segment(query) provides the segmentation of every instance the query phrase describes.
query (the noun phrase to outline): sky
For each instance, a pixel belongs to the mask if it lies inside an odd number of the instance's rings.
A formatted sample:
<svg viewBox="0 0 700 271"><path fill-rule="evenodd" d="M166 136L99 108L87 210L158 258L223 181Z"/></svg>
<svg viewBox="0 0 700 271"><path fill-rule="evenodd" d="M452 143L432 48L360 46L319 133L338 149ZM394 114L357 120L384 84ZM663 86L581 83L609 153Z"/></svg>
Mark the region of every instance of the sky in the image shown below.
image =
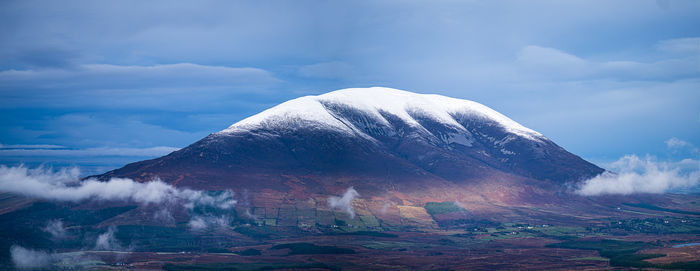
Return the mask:
<svg viewBox="0 0 700 271"><path fill-rule="evenodd" d="M480 102L539 132L571 152L604 166L630 154L656 161L698 161L700 154L700 1L635 0L631 1L196 1L24 1L0 0L0 164L78 165L92 172L108 170L126 163L164 155L286 100L351 87L385 86L421 93L433 93Z"/></svg>

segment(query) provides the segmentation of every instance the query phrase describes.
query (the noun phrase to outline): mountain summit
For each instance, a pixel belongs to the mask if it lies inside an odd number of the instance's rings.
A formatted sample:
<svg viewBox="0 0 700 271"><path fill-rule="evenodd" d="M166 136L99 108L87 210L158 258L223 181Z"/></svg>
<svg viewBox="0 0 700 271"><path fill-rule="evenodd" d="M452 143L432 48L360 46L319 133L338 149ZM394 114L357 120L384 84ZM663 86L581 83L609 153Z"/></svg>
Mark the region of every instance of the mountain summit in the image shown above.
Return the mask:
<svg viewBox="0 0 700 271"><path fill-rule="evenodd" d="M346 132L371 139L376 131L366 126L371 125L385 132L397 130L388 119L397 118L403 123L427 135L432 133L422 125L420 119L427 118L455 131L454 135L461 134L469 134L469 130L457 121L456 116L485 119L497 124L502 128L513 134L535 140L544 136L517 123L501 114L481 104L471 101L446 97L441 95L419 94L391 88L374 87L372 88L355 88L339 90L317 96L307 96L288 101L239 122L218 133L221 134L232 133L243 130L252 130L263 127L270 128L274 127L283 129L287 126L294 126L300 121L310 125ZM366 117L367 122L363 123L354 122L346 118L339 109L346 109L357 112Z"/></svg>
<svg viewBox="0 0 700 271"><path fill-rule="evenodd" d="M316 96L305 96L285 102L234 124L226 129L208 136L182 149L160 158L133 163L100 176L103 180L110 177L130 177L144 182L156 177L172 184L203 189L244 189L253 193L266 191L295 192L298 197L314 194L331 194L353 185L362 195L384 195L395 192L416 197L455 197L477 193L490 193L489 189L504 190L506 195L518 189L516 198L524 196L526 190L564 192L568 185L603 173L602 169L563 149L544 136L479 103L437 95L415 93L389 88L372 87L344 89Z"/></svg>

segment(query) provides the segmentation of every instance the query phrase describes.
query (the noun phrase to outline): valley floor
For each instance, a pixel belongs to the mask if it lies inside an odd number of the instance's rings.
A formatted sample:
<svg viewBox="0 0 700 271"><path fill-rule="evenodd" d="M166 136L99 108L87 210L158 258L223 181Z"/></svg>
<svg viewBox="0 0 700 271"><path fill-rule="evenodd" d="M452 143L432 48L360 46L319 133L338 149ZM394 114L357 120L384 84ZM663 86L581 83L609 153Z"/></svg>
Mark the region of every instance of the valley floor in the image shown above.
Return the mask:
<svg viewBox="0 0 700 271"><path fill-rule="evenodd" d="M41 202L7 194L0 194L0 269L24 269L28 267L51 270L299 270L566 270L653 269L700 270L700 215L696 196L670 195L663 202L672 202L662 206L641 202L599 201L598 211L585 214L573 209L567 213L561 208L501 206L502 212L491 217L466 210L455 202L430 202L422 206L401 205L384 208L383 214L376 213L372 203L359 200L353 203L356 216L307 201L273 207L241 204L231 211L193 210L183 213L173 212L173 222L164 224L152 223L154 211L142 206ZM223 224L218 219L214 226L194 231L188 218L199 216L205 219L228 217ZM47 229L47 222L60 221L65 234L61 239ZM44 260L43 265L27 265L20 256ZM101 239L109 238L109 245L99 244Z"/></svg>

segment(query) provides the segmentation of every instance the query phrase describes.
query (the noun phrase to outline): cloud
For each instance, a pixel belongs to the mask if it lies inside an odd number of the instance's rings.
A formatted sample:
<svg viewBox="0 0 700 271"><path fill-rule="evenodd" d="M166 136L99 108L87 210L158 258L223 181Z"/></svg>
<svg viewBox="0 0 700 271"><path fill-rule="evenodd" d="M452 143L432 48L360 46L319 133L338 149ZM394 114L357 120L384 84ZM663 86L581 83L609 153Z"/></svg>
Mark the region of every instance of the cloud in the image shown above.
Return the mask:
<svg viewBox="0 0 700 271"><path fill-rule="evenodd" d="M175 223L175 220L171 212L168 208L162 208L154 213L153 218L156 222L163 224L171 224Z"/></svg>
<svg viewBox="0 0 700 271"><path fill-rule="evenodd" d="M663 40L656 43L655 47L658 51L663 53L680 54L700 54L700 37L694 37L690 38L684 38Z"/></svg>
<svg viewBox="0 0 700 271"><path fill-rule="evenodd" d="M117 230L115 226L110 226L106 232L99 235L96 241L94 249L96 250L115 251L120 251L124 248L119 244L118 240L114 236Z"/></svg>
<svg viewBox="0 0 700 271"><path fill-rule="evenodd" d="M6 137L14 137L17 142L37 142L68 146L50 153L42 150L28 151L5 151L5 153L21 155L23 153L33 154L70 153L93 155L105 152L120 155L142 152L161 153L171 146L182 146L206 135L212 131L196 131L199 129L183 130L181 126L174 126L174 123L181 123L184 127L186 120L179 119L182 114L172 113L154 113L137 116L130 115L124 116L119 114L113 115L108 114L78 113L60 114L40 122L11 124L6 127ZM170 117L167 122L153 121L153 119L165 118L165 114ZM31 131L26 131L29 125L34 127ZM7 116L12 117L21 118L21 116Z"/></svg>
<svg viewBox="0 0 700 271"><path fill-rule="evenodd" d="M280 81L266 71L258 68L241 68L221 66L211 66L188 63L177 63L146 66L101 64L84 64L76 68L64 69L46 69L8 70L0 71L0 88L21 88L26 87L48 89L63 89L68 88L81 89L85 88L98 89L108 89L162 87L202 86L241 85L255 85L276 83Z"/></svg>
<svg viewBox="0 0 700 271"><path fill-rule="evenodd" d="M328 198L328 203L330 208L335 210L339 210L347 213L351 218L355 218L355 213L352 205L352 201L360 195L353 187L349 187L343 195L342 197L332 196Z"/></svg>
<svg viewBox="0 0 700 271"><path fill-rule="evenodd" d="M67 232L61 220L52 220L47 223L47 224L42 230L50 234L53 240L54 239L59 240L67 238L68 236Z"/></svg>
<svg viewBox="0 0 700 271"><path fill-rule="evenodd" d="M23 166L11 167L0 165L0 191L14 193L42 199L62 201L81 201L85 200L133 202L144 205L166 203L178 203L187 208L193 208L197 206L210 206L222 209L230 209L236 204L231 191L224 191L214 196L204 191L176 188L157 179L148 182L140 183L127 178L113 178L107 181L99 181L95 179L89 179L80 181L77 177L79 173L77 169L53 171L41 168L29 169Z"/></svg>
<svg viewBox="0 0 700 271"><path fill-rule="evenodd" d="M57 145L42 144L30 145L16 144L12 145L4 144L0 144L0 150L5 149L63 149L67 147Z"/></svg>
<svg viewBox="0 0 700 271"><path fill-rule="evenodd" d="M219 210L228 210L234 207L237 203L233 198L233 192L229 191L210 192L198 190L176 188L157 179L148 182L140 183L127 178L113 178L107 181L99 181L95 179L80 180L78 168L64 169L53 171L43 168L29 169L23 166L11 167L0 165L0 191L13 193L42 199L75 202L88 200L103 201L131 202L143 205L158 205L159 209L153 214L153 219L159 223L170 224L175 222L170 210L174 206L180 206L188 210L192 211L199 207L210 207ZM194 231L200 231L212 228L226 227L232 219L226 215L196 214L191 216L188 226ZM96 241L95 249L108 250L119 250L123 249L114 238L115 228L109 228L107 232L100 235ZM44 229L58 239L65 238L66 232L61 221L51 221Z"/></svg>
<svg viewBox="0 0 700 271"><path fill-rule="evenodd" d="M545 69L551 72L564 73L569 73L567 74L586 72L589 68L590 63L589 62L574 55L552 48L531 45L525 47L518 53L517 62L531 68ZM560 70L564 67L564 71Z"/></svg>
<svg viewBox="0 0 700 271"><path fill-rule="evenodd" d="M10 249L10 256L15 267L19 269L33 269L49 267L54 264L64 263L67 265L79 268L83 268L95 264L94 259L85 255L81 252L61 253L49 253L44 251L29 249L14 244Z"/></svg>
<svg viewBox="0 0 700 271"><path fill-rule="evenodd" d="M188 223L188 228L189 226L191 230L195 231L199 231L203 230L207 228L207 222L201 217L192 217Z"/></svg>
<svg viewBox="0 0 700 271"><path fill-rule="evenodd" d="M692 147L692 144L674 137L672 138L671 138L666 141L665 142L668 148L679 148Z"/></svg>
<svg viewBox="0 0 700 271"><path fill-rule="evenodd" d="M208 215L194 215L190 220L187 225L193 231L203 231L212 228L226 228L230 223L232 219L228 216L224 215L220 216Z"/></svg>
<svg viewBox="0 0 700 271"><path fill-rule="evenodd" d="M391 203L389 202L387 202L383 204L380 210L380 214L385 215L388 210L389 207L391 207Z"/></svg>
<svg viewBox="0 0 700 271"><path fill-rule="evenodd" d="M42 267L50 265L51 263L55 261L55 256L51 254L45 252L28 249L20 246L15 245L10 248L11 257L13 262L15 266L21 269L26 269Z"/></svg>
<svg viewBox="0 0 700 271"><path fill-rule="evenodd" d="M558 49L533 45L527 46L521 49L517 56L516 62L519 66L520 72L535 78L547 78L569 80L597 80L610 78L621 81L636 80L675 80L687 78L696 78L698 74L698 49L692 50L692 44L700 38L669 40L660 42L657 46L657 50L672 51L675 55L665 55L661 58L644 61L630 60L601 60L585 59Z"/></svg>
<svg viewBox="0 0 700 271"><path fill-rule="evenodd" d="M250 212L250 208L246 208L244 213L243 216L252 220L257 221L259 219L258 216L255 215Z"/></svg>
<svg viewBox="0 0 700 271"><path fill-rule="evenodd" d="M674 137L673 137L664 142L667 144L667 148L674 150L686 150L691 152L692 153L696 153L700 152L700 150L691 143L688 142Z"/></svg>
<svg viewBox="0 0 700 271"><path fill-rule="evenodd" d="M131 109L161 110L179 112L193 109L208 110L215 108L221 111L230 110L230 106L244 95L249 99L257 95L270 94L270 89L283 82L267 70L257 68L202 65L190 63L176 63L145 66L134 65L84 64L75 67L36 69L12 69L0 71L0 107L17 109L22 108L111 108L120 110Z"/></svg>
<svg viewBox="0 0 700 271"><path fill-rule="evenodd" d="M685 159L677 163L660 162L652 157L648 156L642 159L635 155L628 155L611 164L611 168L619 173L607 172L586 181L577 189L576 193L586 196L591 196L611 194L616 194L627 195L639 193L663 193L672 191L692 188L700 184L700 161L689 159Z"/></svg>
<svg viewBox="0 0 700 271"><path fill-rule="evenodd" d="M178 148L163 146L157 146L159 147L135 148L112 148L106 147L81 149L53 148L41 148L37 147L33 148L0 148L0 156L8 156L19 157L28 156L32 157L41 156L53 156L76 157L74 156L87 157L114 156L132 156L157 157L169 154L180 149Z"/></svg>

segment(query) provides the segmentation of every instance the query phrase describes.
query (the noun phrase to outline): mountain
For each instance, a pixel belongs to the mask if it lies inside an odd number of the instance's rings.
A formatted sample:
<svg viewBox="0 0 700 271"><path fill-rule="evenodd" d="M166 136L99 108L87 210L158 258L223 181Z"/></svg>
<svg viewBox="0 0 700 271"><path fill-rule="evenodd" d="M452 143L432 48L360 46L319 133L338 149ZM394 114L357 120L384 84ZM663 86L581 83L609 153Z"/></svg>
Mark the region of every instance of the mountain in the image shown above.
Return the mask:
<svg viewBox="0 0 700 271"><path fill-rule="evenodd" d="M223 130L208 136L184 148L160 158L133 163L98 176L101 180L113 177L129 177L143 182L157 177L173 185L212 190L224 189L245 190L254 193L270 192L291 193L300 199L317 194L335 194L352 185L364 196L404 195L406 200L424 201L430 198L450 199L478 196L485 199L505 202L536 201L548 198L537 195L552 195L564 193L573 183L601 174L604 170L567 151L544 136L479 103L437 95L420 94L389 88L372 87L344 89L316 96L306 96L288 101L238 122Z"/></svg>

